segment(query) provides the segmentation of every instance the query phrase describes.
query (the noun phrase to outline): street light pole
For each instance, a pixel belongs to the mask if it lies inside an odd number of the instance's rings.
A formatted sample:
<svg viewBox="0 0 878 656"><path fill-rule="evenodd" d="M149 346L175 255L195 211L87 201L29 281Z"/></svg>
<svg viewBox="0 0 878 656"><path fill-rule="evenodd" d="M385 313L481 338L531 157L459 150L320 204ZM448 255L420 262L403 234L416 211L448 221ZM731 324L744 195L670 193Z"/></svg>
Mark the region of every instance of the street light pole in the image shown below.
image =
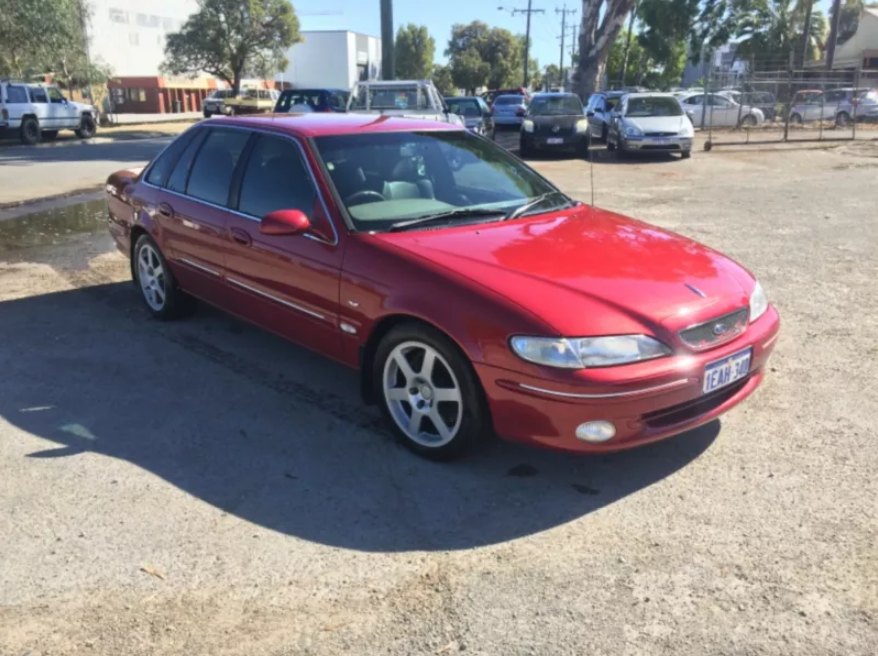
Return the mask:
<svg viewBox="0 0 878 656"><path fill-rule="evenodd" d="M382 78L385 80L391 80L395 79L395 50L393 26L392 0L380 0L381 14L382 59Z"/></svg>

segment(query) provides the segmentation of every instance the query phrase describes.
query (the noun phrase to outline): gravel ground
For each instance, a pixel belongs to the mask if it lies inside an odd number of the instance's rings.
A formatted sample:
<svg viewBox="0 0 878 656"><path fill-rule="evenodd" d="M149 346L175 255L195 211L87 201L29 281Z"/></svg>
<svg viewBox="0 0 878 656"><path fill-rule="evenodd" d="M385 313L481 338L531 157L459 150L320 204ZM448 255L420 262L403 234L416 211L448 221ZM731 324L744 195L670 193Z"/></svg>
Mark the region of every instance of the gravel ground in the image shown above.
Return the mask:
<svg viewBox="0 0 878 656"><path fill-rule="evenodd" d="M473 459L449 466L422 462L399 448L378 428L376 412L357 401L355 374L206 308L184 323L161 324L148 319L127 279L127 265L95 219L101 204L34 219L0 223L0 655L177 655L411 654L560 655L873 655L878 653L878 548L875 360L878 317L877 149L871 144L850 144L830 150L696 153L692 160L646 159L620 164L598 150L594 170L596 203L692 236L737 258L757 274L782 314L783 329L766 382L749 401L706 428L634 452L588 459L499 443ZM534 164L569 193L589 199L588 163L548 158Z"/></svg>

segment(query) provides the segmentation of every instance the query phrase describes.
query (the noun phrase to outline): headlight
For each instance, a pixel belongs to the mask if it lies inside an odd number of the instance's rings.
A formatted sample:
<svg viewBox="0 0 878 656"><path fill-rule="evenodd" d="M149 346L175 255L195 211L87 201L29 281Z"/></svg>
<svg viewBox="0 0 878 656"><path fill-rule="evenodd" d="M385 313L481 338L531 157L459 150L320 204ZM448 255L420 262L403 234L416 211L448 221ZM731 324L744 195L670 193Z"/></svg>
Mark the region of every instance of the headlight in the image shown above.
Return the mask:
<svg viewBox="0 0 878 656"><path fill-rule="evenodd" d="M761 285L757 282L750 297L750 323L756 320L764 314L768 308L768 304L767 297Z"/></svg>
<svg viewBox="0 0 878 656"><path fill-rule="evenodd" d="M530 133L534 133L534 122L529 119L525 119L522 123L522 127L523 131Z"/></svg>
<svg viewBox="0 0 878 656"><path fill-rule="evenodd" d="M625 134L630 137L637 136L641 136L643 135L642 131L638 128L634 126L629 126L625 128Z"/></svg>
<svg viewBox="0 0 878 656"><path fill-rule="evenodd" d="M685 138L690 138L694 137L694 131L693 127L689 121L679 132L679 136Z"/></svg>
<svg viewBox="0 0 878 656"><path fill-rule="evenodd" d="M589 123L587 119L583 119L585 120L580 120L576 122L575 127L575 132L580 133L587 132L589 128Z"/></svg>
<svg viewBox="0 0 878 656"><path fill-rule="evenodd" d="M542 365L561 368L578 369L626 364L670 355L671 351L668 347L651 337L643 335L623 335L616 336L581 338L550 338L519 336L513 337L510 343L513 351L524 360Z"/></svg>

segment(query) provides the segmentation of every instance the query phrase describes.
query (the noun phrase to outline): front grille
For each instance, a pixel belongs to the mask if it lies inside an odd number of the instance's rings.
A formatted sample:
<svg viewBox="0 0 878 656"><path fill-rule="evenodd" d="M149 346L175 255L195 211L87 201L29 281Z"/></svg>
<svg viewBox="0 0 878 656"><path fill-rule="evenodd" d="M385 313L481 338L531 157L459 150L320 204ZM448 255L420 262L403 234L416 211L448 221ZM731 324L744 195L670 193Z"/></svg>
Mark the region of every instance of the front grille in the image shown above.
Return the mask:
<svg viewBox="0 0 878 656"><path fill-rule="evenodd" d="M558 132L553 132L552 130L554 126L550 125L535 125L535 133L541 136L552 137L558 137L567 136L572 133L572 128L567 128L561 127Z"/></svg>
<svg viewBox="0 0 878 656"><path fill-rule="evenodd" d="M649 413L643 415L643 421L650 428L659 429L696 419L700 416L707 414L720 406L738 393L748 382L750 376L727 387L697 399Z"/></svg>
<svg viewBox="0 0 878 656"><path fill-rule="evenodd" d="M679 134L676 132L645 132L644 135L648 137L669 137L676 136Z"/></svg>
<svg viewBox="0 0 878 656"><path fill-rule="evenodd" d="M679 336L686 345L696 350L704 350L731 340L746 331L749 315L748 307L741 309L680 331Z"/></svg>

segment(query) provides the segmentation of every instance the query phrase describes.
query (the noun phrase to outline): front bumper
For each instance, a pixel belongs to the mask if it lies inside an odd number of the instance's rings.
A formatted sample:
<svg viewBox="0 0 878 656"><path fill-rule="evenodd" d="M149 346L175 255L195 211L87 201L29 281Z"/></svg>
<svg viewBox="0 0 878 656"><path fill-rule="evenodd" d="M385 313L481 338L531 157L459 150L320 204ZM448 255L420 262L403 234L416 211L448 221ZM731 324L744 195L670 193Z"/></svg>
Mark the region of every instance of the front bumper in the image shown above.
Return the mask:
<svg viewBox="0 0 878 656"><path fill-rule="evenodd" d="M589 132L561 135L542 135L536 136L522 131L521 138L521 144L526 147L536 150L549 150L579 148L587 148L589 144Z"/></svg>
<svg viewBox="0 0 878 656"><path fill-rule="evenodd" d="M625 150L660 151L689 151L692 149L693 137L685 138L676 136L666 137L645 137L623 137L621 140L621 148Z"/></svg>
<svg viewBox="0 0 878 656"><path fill-rule="evenodd" d="M603 380L618 374L615 380L602 386L567 384L527 376L476 362L476 369L488 398L495 430L501 437L563 451L585 453L612 452L636 447L684 432L710 422L748 397L759 385L779 334L779 316L771 306L764 316L749 326L742 335L720 347L696 354L679 355L642 364L651 372L649 377L637 376L641 364L597 370ZM705 366L749 347L753 349L749 374L741 380L707 394L702 393ZM610 421L616 428L616 437L599 444L580 441L575 435L577 426L588 421Z"/></svg>

